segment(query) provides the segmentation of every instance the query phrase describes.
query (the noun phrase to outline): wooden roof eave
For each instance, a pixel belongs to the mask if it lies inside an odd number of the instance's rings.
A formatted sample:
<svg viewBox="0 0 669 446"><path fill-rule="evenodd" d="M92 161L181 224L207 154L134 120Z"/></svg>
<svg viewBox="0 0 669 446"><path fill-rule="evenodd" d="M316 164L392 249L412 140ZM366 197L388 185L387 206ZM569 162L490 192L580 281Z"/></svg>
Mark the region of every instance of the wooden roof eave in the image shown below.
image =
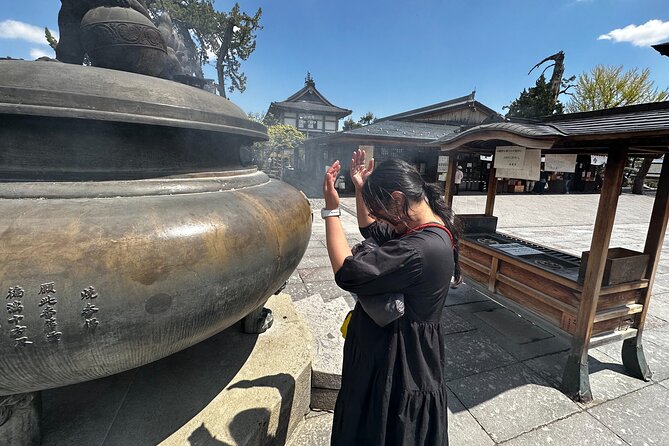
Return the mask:
<svg viewBox="0 0 669 446"><path fill-rule="evenodd" d="M375 143L400 144L414 143L418 146L437 149L430 141L423 138L414 138L406 137L400 138L392 136L374 135L348 134L334 134L319 138L315 138L308 140L310 144L315 142L319 145L325 145L331 143L358 142Z"/></svg>
<svg viewBox="0 0 669 446"><path fill-rule="evenodd" d="M557 136L552 136L530 137L502 130L480 131L468 132L462 136L449 141L434 144L440 146L442 151L451 151L474 150L473 143L491 141L506 141L512 144L535 149L550 149L555 143L558 138ZM488 148L476 145L476 150L494 152L494 147Z"/></svg>
<svg viewBox="0 0 669 446"><path fill-rule="evenodd" d="M560 153L604 154L619 150L622 146L632 155L642 156L646 155L661 154L669 152L669 136L662 132L648 132L633 135L628 133L612 134L598 134L563 136L538 136L534 137L501 130L481 130L465 134L452 140L441 143L437 142L432 144L440 146L442 151L461 151L483 153L494 153L496 145L502 142L535 149L540 149L545 152Z"/></svg>

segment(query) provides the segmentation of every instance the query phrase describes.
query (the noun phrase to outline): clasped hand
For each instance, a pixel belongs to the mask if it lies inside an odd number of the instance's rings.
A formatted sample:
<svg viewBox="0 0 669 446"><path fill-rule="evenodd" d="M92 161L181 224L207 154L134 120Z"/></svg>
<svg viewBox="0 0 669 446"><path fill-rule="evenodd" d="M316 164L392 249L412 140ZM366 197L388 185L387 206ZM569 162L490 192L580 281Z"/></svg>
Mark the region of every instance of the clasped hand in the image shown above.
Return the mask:
<svg viewBox="0 0 669 446"><path fill-rule="evenodd" d="M370 160L367 167L365 165L365 150L358 150L353 152L350 164L350 177L356 190L360 190L369 176L372 172L374 167L374 159ZM341 165L337 159L328 169L325 175L323 186L323 193L325 201L325 209L335 209L339 207L339 196L335 186L335 182L340 173Z"/></svg>

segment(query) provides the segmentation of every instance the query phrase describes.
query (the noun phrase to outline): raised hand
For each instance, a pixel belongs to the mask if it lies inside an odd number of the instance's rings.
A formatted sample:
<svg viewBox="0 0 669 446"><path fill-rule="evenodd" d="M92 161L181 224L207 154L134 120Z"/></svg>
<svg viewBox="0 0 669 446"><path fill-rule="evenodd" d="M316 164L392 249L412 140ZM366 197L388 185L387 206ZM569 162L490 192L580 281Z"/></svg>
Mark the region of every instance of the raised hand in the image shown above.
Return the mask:
<svg viewBox="0 0 669 446"><path fill-rule="evenodd" d="M325 209L335 209L339 207L339 196L337 191L334 185L335 179L339 176L340 168L340 164L338 160L336 160L327 171L324 178L323 189L323 194L325 201Z"/></svg>
<svg viewBox="0 0 669 446"><path fill-rule="evenodd" d="M374 159L371 159L367 167L365 167L365 150L360 149L353 152L350 164L350 177L356 189L361 189L366 180L372 172L374 167Z"/></svg>

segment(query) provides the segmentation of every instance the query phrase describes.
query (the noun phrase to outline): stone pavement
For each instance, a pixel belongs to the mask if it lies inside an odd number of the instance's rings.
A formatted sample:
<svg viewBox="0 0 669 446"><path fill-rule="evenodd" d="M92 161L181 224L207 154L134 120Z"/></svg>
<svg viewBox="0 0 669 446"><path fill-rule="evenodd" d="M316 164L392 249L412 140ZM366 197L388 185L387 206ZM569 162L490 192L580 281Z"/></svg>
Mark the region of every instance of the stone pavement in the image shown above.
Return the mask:
<svg viewBox="0 0 669 446"><path fill-rule="evenodd" d="M590 378L594 401L586 405L573 402L558 390L564 361L569 345L566 340L549 329L538 326L466 285L450 292L443 315L447 354L446 374L449 391L449 427L452 446L505 445L669 445L669 245L666 240L656 280L644 334L644 346L654 377L648 383L626 376L621 363L620 352L621 344L611 344L590 350ZM502 195L497 197L495 215L499 216L500 231L580 256L582 251L588 251L599 195ZM341 322L329 320L333 313L326 309L354 305L351 297L334 283L325 245L324 224L316 213L308 251L296 271L291 277L285 291L291 295L299 312L304 305L322 305L324 310L320 317L309 317L318 344L323 348L337 344L335 327ZM610 246L642 250L653 201L653 197L622 194ZM332 414L326 411L312 411L288 444L292 446L316 446L329 444ZM341 205L346 211L341 219L350 243L361 240L354 214L355 204L353 198L344 198ZM458 213L483 213L485 196L464 195L455 197L453 209ZM317 213L323 204L322 200L312 199L312 207ZM331 372L333 356L324 361Z"/></svg>

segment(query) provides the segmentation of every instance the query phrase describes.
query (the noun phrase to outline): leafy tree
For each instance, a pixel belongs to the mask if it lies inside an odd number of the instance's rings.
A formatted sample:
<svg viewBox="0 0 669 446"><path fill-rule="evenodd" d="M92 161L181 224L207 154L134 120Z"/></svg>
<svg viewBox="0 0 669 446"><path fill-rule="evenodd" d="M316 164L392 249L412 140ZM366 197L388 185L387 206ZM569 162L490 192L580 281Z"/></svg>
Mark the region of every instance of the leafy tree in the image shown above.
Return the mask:
<svg viewBox="0 0 669 446"><path fill-rule="evenodd" d="M287 156L292 156L295 150L303 143L305 138L304 134L291 125L277 124L268 127L268 132L269 140L255 143L253 147L255 157L260 167L264 170L268 170L272 167L268 165L271 159L281 158L282 159Z"/></svg>
<svg viewBox="0 0 669 446"><path fill-rule="evenodd" d="M623 70L623 66L609 66L597 65L590 72L586 72L579 75L569 103L565 106L568 112L577 112L598 110L642 103L655 102L666 100L669 96L669 90L659 90L649 78L650 72L648 68L641 71L635 68L625 72Z"/></svg>
<svg viewBox="0 0 669 446"><path fill-rule="evenodd" d="M359 118L357 122L350 117L343 121L343 130L345 131L350 130L361 127L365 125L368 125L376 121L376 118L372 112L368 112Z"/></svg>
<svg viewBox="0 0 669 446"><path fill-rule="evenodd" d="M228 13L220 12L215 9L212 0L147 0L150 12L156 18L164 12L169 12L173 25L186 46L193 54L200 69L194 74L199 77L203 77L200 67L209 62L210 52L216 55L216 67L218 78L218 91L221 96L226 97L226 91L231 92L236 90L243 92L246 88L246 76L241 70L241 62L247 60L256 47L256 32L261 29L260 20L263 11L259 8L253 16L241 11L237 2ZM226 79L229 84L226 88Z"/></svg>
<svg viewBox="0 0 669 446"><path fill-rule="evenodd" d="M50 47L55 51L58 44L58 42L47 27L45 27L45 37Z"/></svg>
<svg viewBox="0 0 669 446"><path fill-rule="evenodd" d="M609 66L597 65L589 72L579 74L571 100L565 108L570 112L581 112L611 108L642 103L655 102L666 100L669 96L669 90L659 90L650 78L650 72L648 68L641 70L634 68L628 71L623 71L623 66ZM645 178L652 164L653 157L645 157L641 163L636 159L629 163L635 174L632 186L632 194L643 194Z"/></svg>
<svg viewBox="0 0 669 446"><path fill-rule="evenodd" d="M523 90L518 98L513 101L510 105L503 107L509 110L506 115L507 118L517 117L518 118L538 118L544 116L563 113L563 106L560 101L554 102L554 93L550 82L546 80L543 72L537 80L534 87ZM563 80L563 85L569 81Z"/></svg>

